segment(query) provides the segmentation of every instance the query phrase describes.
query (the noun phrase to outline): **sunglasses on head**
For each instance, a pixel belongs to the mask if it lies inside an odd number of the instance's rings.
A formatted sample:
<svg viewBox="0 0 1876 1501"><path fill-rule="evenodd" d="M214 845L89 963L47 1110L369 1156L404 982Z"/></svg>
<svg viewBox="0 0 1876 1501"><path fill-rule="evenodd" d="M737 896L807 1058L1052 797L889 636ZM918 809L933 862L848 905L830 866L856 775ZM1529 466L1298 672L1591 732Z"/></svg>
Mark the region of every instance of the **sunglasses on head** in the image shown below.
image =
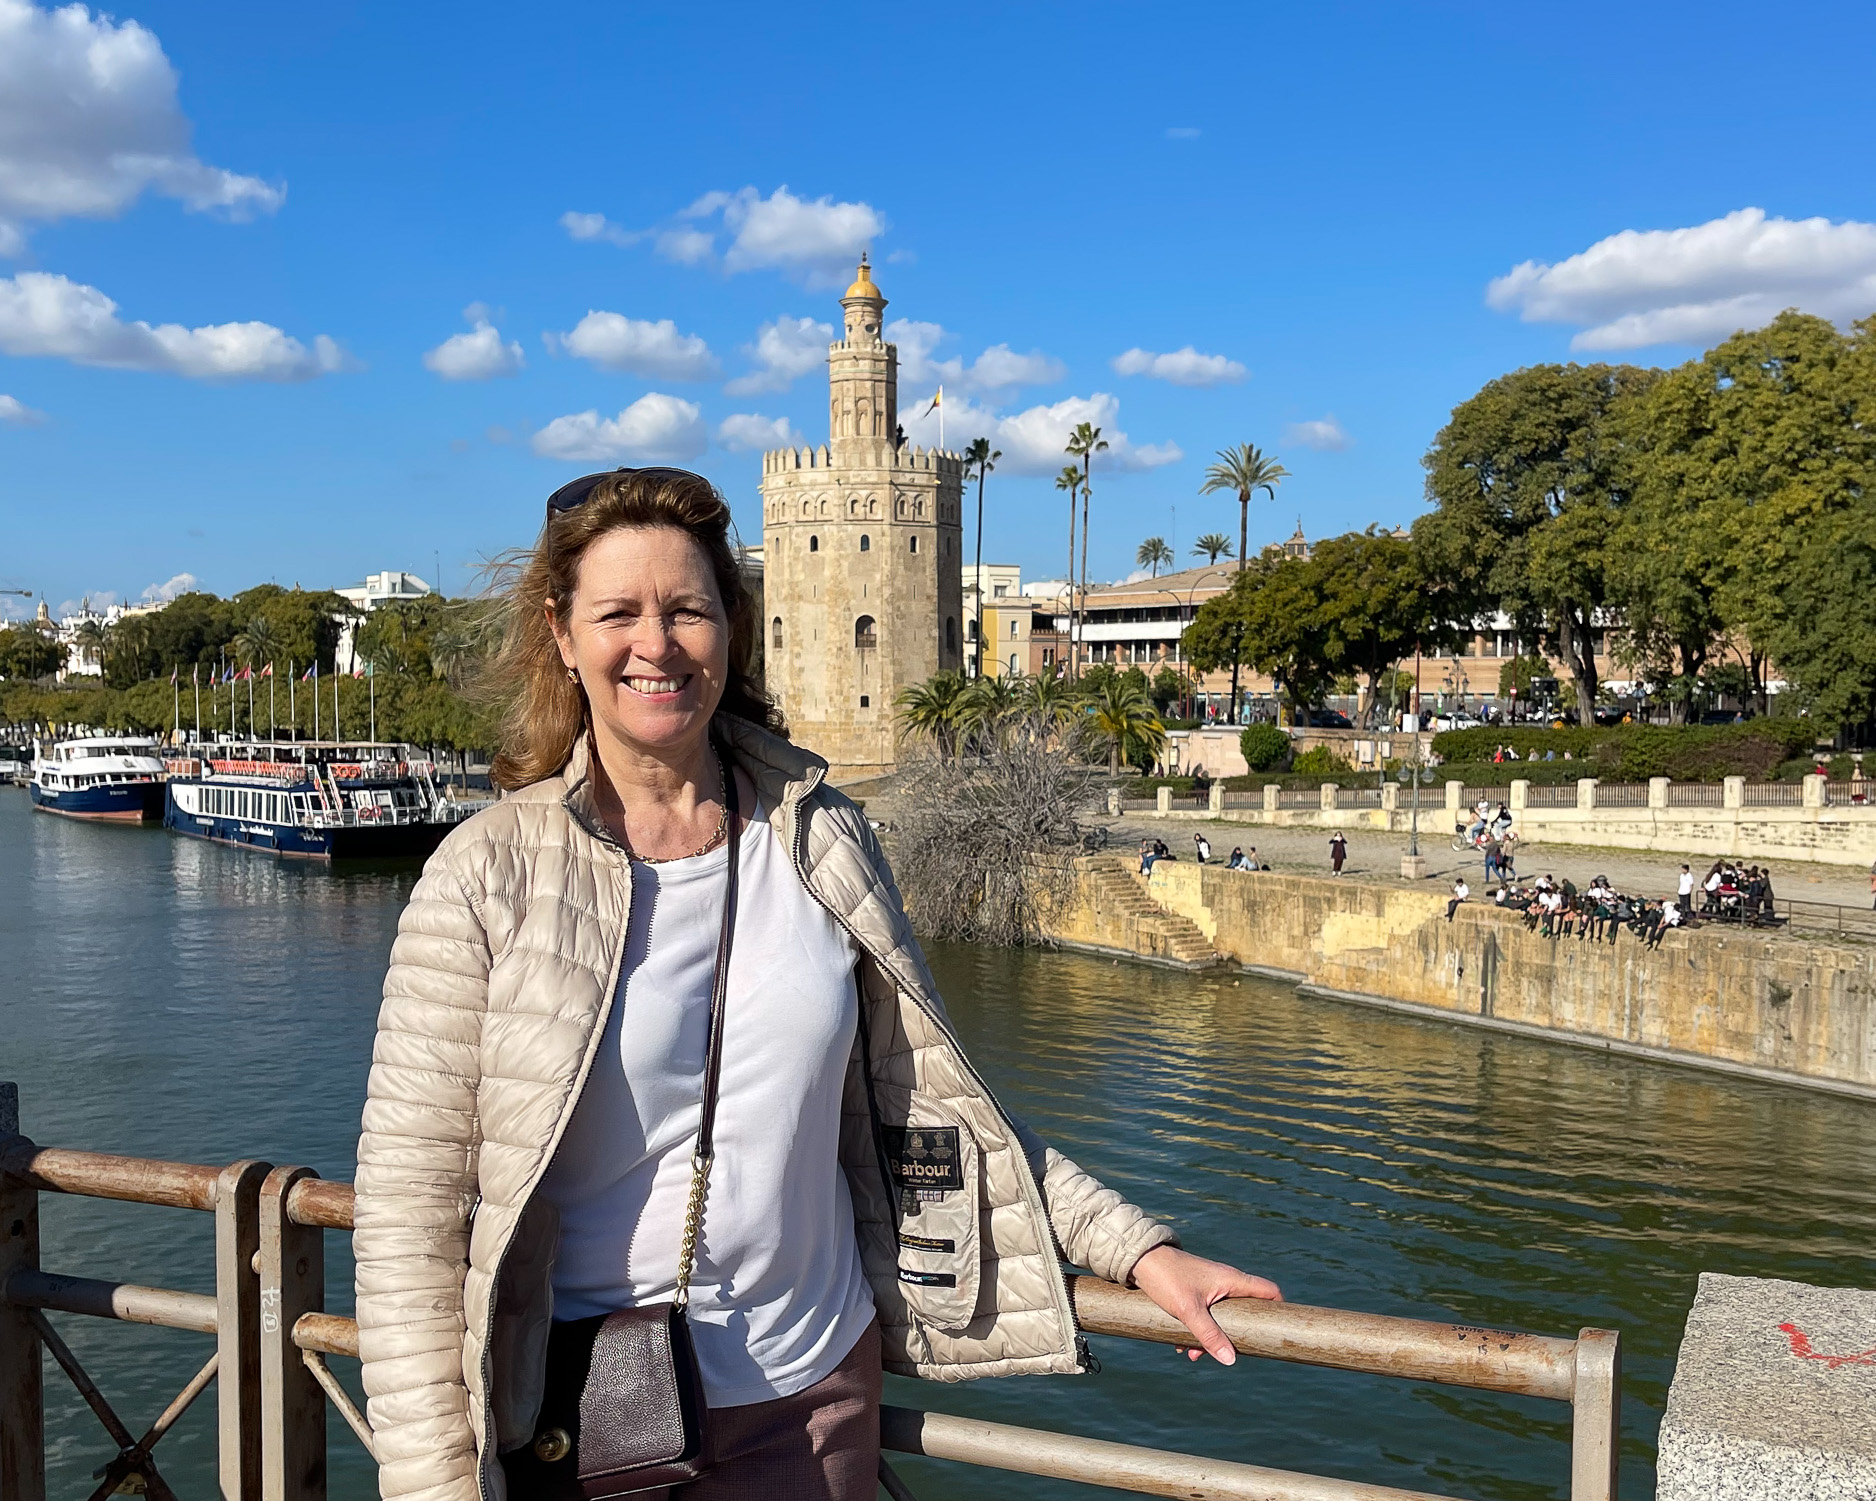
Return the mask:
<svg viewBox="0 0 1876 1501"><path fill-rule="evenodd" d="M593 491L601 482L619 475L640 475L666 479L696 480L706 484L710 483L693 472L676 468L656 467L634 469L623 467L614 470L587 475L563 485L550 495L547 502L548 510L555 512L567 512L577 508L589 499Z"/></svg>

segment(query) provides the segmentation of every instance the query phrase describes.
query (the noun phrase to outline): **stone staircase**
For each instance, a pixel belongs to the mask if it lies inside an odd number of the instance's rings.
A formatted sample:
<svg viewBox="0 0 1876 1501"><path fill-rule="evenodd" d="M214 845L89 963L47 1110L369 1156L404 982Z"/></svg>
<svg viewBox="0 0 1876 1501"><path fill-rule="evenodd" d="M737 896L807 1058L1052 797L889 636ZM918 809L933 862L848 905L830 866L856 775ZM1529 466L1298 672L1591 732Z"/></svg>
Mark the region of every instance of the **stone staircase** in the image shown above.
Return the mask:
<svg viewBox="0 0 1876 1501"><path fill-rule="evenodd" d="M1130 857L1105 856L1090 860L1086 874L1088 892L1106 928L1125 946L1140 956L1189 967L1204 967L1219 961L1212 944L1195 924L1158 906L1149 893L1149 886Z"/></svg>

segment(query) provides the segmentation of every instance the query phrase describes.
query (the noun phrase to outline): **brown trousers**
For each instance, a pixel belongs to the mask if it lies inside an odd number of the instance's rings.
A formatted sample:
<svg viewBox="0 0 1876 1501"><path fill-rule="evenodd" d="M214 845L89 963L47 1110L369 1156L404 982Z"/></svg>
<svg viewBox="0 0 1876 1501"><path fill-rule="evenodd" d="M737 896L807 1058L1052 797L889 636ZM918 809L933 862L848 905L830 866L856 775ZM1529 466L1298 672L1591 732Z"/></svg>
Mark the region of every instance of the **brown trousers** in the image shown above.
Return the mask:
<svg viewBox="0 0 1876 1501"><path fill-rule="evenodd" d="M875 1501L878 1482L881 1342L877 1324L872 1324L834 1371L806 1391L772 1401L711 1411L710 1420L714 1468L702 1478L664 1493L672 1501Z"/></svg>

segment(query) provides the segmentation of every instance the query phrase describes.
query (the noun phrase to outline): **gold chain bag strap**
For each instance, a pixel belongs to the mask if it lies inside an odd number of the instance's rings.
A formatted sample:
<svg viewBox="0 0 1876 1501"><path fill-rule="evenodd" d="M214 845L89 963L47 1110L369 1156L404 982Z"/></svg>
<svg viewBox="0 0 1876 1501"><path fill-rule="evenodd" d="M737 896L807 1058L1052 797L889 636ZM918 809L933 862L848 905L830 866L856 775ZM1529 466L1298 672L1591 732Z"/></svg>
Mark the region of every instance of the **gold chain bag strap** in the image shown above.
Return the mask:
<svg viewBox="0 0 1876 1501"><path fill-rule="evenodd" d="M733 770L719 746L726 811L727 890L715 966L700 1120L673 1299L669 1303L634 1307L591 1318L554 1323L548 1338L545 1395L531 1445L501 1457L515 1501L608 1501L693 1480L711 1468L707 1410L686 1314L711 1168L729 962L738 889L740 832Z"/></svg>

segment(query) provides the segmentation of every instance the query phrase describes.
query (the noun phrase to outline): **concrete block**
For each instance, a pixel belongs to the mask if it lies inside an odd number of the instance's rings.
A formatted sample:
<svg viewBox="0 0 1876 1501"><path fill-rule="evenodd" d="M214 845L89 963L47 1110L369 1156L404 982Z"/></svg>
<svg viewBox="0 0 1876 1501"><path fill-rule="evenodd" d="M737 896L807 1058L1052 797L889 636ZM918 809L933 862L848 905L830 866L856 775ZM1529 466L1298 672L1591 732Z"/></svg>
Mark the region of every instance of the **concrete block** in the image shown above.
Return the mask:
<svg viewBox="0 0 1876 1501"><path fill-rule="evenodd" d="M1156 790L1156 811L1163 815L1171 812L1172 791L1170 787L1162 786Z"/></svg>
<svg viewBox="0 0 1876 1501"><path fill-rule="evenodd" d="M1791 1281L1702 1273L1683 1339L1659 1438L1657 1501L1863 1501L1876 1496L1876 1292L1815 1286Z"/></svg>

